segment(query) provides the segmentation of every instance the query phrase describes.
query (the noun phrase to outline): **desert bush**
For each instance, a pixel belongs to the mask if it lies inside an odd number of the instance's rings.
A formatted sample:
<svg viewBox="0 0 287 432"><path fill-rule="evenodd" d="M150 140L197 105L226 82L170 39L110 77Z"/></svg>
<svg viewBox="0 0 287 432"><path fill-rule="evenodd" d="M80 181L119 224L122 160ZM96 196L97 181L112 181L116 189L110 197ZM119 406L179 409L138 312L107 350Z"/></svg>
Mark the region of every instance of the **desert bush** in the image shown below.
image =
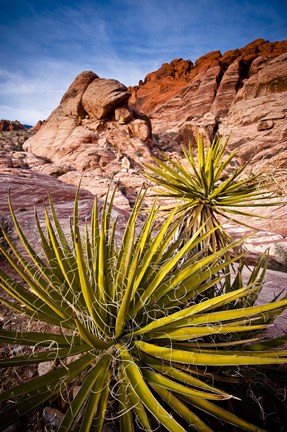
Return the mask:
<svg viewBox="0 0 287 432"><path fill-rule="evenodd" d="M0 360L0 368L15 367L55 360L55 369L4 391L0 396L2 404L0 430L4 430L19 418L48 401L52 403L60 396L66 401L66 411L58 431L102 431L108 415L118 420L118 427L123 432L141 429L150 431L159 426L175 432L188 430L211 431L214 416L221 422L233 424L241 430L262 431L233 412L232 401L237 398L223 388L226 382L234 383L234 374L240 367L287 363L287 352L276 347L283 341L266 342L258 336L287 305L286 299L261 306L250 305L261 284L262 272L258 267L252 275L247 286L242 284L241 267L232 282L221 269L229 267L238 257L227 258L226 252L237 245L234 243L207 255L203 251L189 254L214 233L217 227L200 226L182 248L174 238L175 227L172 223L176 208L159 230L155 230L158 211L155 203L144 223L139 217L143 198L141 193L136 202L121 240L117 240L116 231L117 222L112 219L112 197L109 205L106 201L100 216L96 199L90 222L81 230L78 215L78 198L76 198L70 238L64 233L51 200L50 211L45 210L45 228L36 220L43 256L27 240L10 205L13 221L24 248L22 253L5 234L10 252L0 245L0 250L24 282L17 282L0 269L0 285L14 300L1 299L5 305L28 317L51 325L51 332L40 333L32 331L0 330L0 343L33 347L33 351L27 355L13 356ZM221 286L223 291L213 298L203 296L213 286ZM69 398L69 390L75 383L81 388L73 399ZM180 263L185 254L187 259Z"/></svg>
<svg viewBox="0 0 287 432"><path fill-rule="evenodd" d="M145 166L149 170L144 174L157 185L161 188L155 190L157 196L171 198L178 203L175 222L178 226L178 235L186 242L200 226L204 225L204 232L212 232L207 240L212 251L225 246L233 240L221 224L226 221L247 226L237 218L241 216L256 217L262 216L248 212L248 208L252 207L269 206L282 204L282 197L270 188L270 183L264 172L257 174L246 174L248 163L236 168L235 158L237 154L237 150L227 155L228 139L223 143L221 138L214 139L210 146L204 147L203 137L199 134L197 145L197 163L190 144L188 150L182 148L185 158L183 163L173 160L164 154L162 154L163 161L154 157L155 164ZM175 206L174 201L171 207L162 208L168 212ZM214 226L219 229L213 230Z"/></svg>

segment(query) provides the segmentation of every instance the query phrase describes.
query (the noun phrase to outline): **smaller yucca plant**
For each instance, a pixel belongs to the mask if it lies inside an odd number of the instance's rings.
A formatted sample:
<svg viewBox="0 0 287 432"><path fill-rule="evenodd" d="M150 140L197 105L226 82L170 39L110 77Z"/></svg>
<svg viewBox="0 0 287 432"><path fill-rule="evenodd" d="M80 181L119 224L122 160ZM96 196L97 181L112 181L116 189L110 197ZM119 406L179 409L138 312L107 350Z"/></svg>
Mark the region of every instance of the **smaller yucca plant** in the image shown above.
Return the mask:
<svg viewBox="0 0 287 432"><path fill-rule="evenodd" d="M180 250L174 239L174 228L170 228L173 213L158 232L154 233L158 212L155 204L144 223L138 219L143 195L137 201L128 222L122 240L116 242L116 222L111 222L112 204L105 203L100 221L96 200L89 225L81 232L78 219L78 199L76 199L70 240L64 233L51 201L50 213L45 209L46 227L42 227L36 214L36 220L43 253L42 258L27 240L10 205L13 220L24 249L20 251L6 235L10 253L0 246L3 254L24 282L17 282L0 270L0 285L14 300L1 299L5 305L28 317L51 325L51 332L33 332L0 330L0 343L33 347L29 354L5 358L0 361L2 369L56 360L55 370L8 389L1 394L0 431L4 429L32 410L61 396L69 403L58 431L103 431L106 413L118 419L121 432L137 431L137 425L148 432L160 425L173 432L189 430L211 431L210 421L214 417L248 431L261 431L222 405L226 399L232 401L233 395L220 388L220 375L225 382L232 378L232 370L244 365L287 364L287 351L269 348L267 342L257 346L257 333L263 331L271 319L287 306L287 299L260 306L245 307L244 300L258 291L261 275L258 269L252 276L250 286L243 286L240 276L224 290L224 294L198 302L198 298L223 279L221 271L236 259L219 260L234 244L208 255L191 253L214 229L203 234L202 226ZM69 399L71 385L78 385L80 389L74 399ZM178 265L186 253L188 257L182 265ZM215 379L219 382L219 387L213 384Z"/></svg>
<svg viewBox="0 0 287 432"><path fill-rule="evenodd" d="M155 165L146 165L147 171L145 175L162 189L155 189L157 196L175 200L178 206L176 215L181 237L186 240L191 237L200 226L205 225L204 232L212 231L209 238L211 250L215 251L219 247L223 247L232 241L231 237L220 224L226 221L230 221L245 225L235 217L241 216L258 217L262 216L248 212L248 208L253 207L277 205L279 196L268 189L270 185L266 181L263 173L255 174L249 174L244 176L248 163L236 169L234 163L238 150L226 155L228 140L223 143L220 137L205 148L202 135L198 136L196 159L190 144L188 150L182 148L185 158L184 164L170 158L163 153L162 157L165 161L154 158ZM162 210L170 211L171 207L167 206ZM213 227L219 227L214 232Z"/></svg>

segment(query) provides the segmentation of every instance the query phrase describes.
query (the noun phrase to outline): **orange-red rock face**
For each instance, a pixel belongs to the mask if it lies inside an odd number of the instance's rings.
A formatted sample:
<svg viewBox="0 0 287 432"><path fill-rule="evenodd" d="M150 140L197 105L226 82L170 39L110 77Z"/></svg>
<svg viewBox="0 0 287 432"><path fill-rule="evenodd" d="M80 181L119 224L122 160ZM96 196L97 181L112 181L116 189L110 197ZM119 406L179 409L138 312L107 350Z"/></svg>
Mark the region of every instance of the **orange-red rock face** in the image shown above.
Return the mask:
<svg viewBox="0 0 287 432"><path fill-rule="evenodd" d="M165 64L157 71L149 74L141 85L129 89L132 94L130 104L139 108L150 117L154 133L158 135L159 146L177 150L179 143L189 140L194 141L199 132L204 134L210 140L217 132L225 138L231 134L230 141L231 148L238 148L241 159L247 162L251 157L255 166L267 164L273 161L278 166L287 167L287 128L286 124L287 112L287 40L273 43L259 39L242 48L229 51L222 55L218 50L200 57L194 65L188 60L177 59L169 64Z"/></svg>
<svg viewBox="0 0 287 432"><path fill-rule="evenodd" d="M140 85L129 89L132 94L129 102L150 116L154 130L158 132L163 132L170 128L201 117L210 112L217 118L226 117L231 106L234 102L238 92L252 75L257 75L261 63L269 61L287 52L287 41L271 43L262 39L258 39L243 48L229 51L222 55L218 50L200 57L194 64L189 60L177 59L168 64L164 64L158 71L150 73ZM275 91L277 91L275 84L273 84Z"/></svg>

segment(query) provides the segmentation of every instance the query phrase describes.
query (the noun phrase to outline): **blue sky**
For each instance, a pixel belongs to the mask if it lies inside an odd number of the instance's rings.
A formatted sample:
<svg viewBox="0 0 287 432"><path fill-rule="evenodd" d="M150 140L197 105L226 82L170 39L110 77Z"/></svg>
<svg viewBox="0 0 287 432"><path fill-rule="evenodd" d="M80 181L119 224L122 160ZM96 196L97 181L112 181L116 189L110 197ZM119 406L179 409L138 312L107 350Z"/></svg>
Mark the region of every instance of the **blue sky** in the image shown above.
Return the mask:
<svg viewBox="0 0 287 432"><path fill-rule="evenodd" d="M200 56L217 49L223 53L230 49L239 48L258 38L263 38L272 42L287 39L287 0L104 0L0 0L0 119L17 119L23 123L34 124L40 119L45 119L58 104L62 96L77 74L85 70L92 70L101 77L117 79L127 85L135 85L149 72L156 70L164 63L180 57L194 61Z"/></svg>

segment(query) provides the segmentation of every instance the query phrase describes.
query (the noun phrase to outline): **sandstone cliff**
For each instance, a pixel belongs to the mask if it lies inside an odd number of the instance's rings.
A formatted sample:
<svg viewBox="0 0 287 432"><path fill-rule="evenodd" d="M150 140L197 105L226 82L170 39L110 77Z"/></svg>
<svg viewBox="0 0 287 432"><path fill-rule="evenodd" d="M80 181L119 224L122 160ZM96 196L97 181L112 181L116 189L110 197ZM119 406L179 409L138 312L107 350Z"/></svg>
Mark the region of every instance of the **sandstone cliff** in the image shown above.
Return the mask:
<svg viewBox="0 0 287 432"><path fill-rule="evenodd" d="M148 74L143 82L138 86L128 89L131 93L130 104L144 112L150 117L154 133L158 135L159 144L165 148L176 149L176 143L194 139L200 130L210 139L217 133L226 137L231 134L230 142L231 148L239 148L241 157L245 160L253 158L255 163L265 160L269 163L270 159L276 160L277 165L286 166L287 131L286 127L287 99L287 41L273 42L258 39L243 48L229 51L222 55L218 50L200 57L194 64L189 60L178 59L162 66L158 71Z"/></svg>
<svg viewBox="0 0 287 432"><path fill-rule="evenodd" d="M37 171L58 177L61 181L77 185L82 178L82 186L99 196L105 195L111 180L119 183L119 191L116 198L116 203L123 208L130 208L130 200L134 199L133 194L129 194L129 188L135 184L138 188L144 179L137 177L137 170L142 167L142 163L150 160L151 127L149 119L134 108L128 106L129 93L127 88L116 80L99 78L94 72L82 72L75 80L62 98L60 104L52 113L36 134L25 143L24 149L38 158L27 159L28 165Z"/></svg>

